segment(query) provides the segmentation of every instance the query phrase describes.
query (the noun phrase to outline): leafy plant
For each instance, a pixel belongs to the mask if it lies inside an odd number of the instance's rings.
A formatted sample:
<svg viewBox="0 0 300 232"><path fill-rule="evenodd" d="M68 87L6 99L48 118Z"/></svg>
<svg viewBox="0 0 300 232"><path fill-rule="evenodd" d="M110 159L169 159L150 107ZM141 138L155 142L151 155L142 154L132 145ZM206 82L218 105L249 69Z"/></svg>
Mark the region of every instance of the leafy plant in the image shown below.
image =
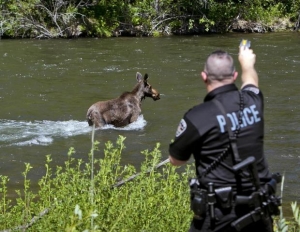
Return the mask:
<svg viewBox="0 0 300 232"><path fill-rule="evenodd" d="M277 216L275 219L274 227L275 225L274 231L279 232L287 232L288 230L288 226L284 217L283 216L283 211L281 206L280 209L280 214L279 219ZM283 190L285 175L282 176L281 187L281 200L283 196Z"/></svg>
<svg viewBox="0 0 300 232"><path fill-rule="evenodd" d="M189 196L187 181L192 172L188 168L186 172L180 174L176 172L176 168L167 164L159 170L155 169L162 158L158 143L152 151L146 150L140 153L146 158L141 165L141 173L124 184L117 186L116 184L122 180L126 180L133 175L137 173L135 167L129 165L121 166L121 155L124 151L125 147L124 143L125 137L120 136L115 145L111 142L105 143L103 159L94 159L93 152L99 152L99 142L93 142L93 146L87 163L80 159L73 158L75 148L70 148L64 166L53 167L51 155L46 155L45 174L40 180L38 193L33 194L30 187L30 180L26 178L32 167L28 163L25 166L23 191L19 190L15 205L7 199L7 177L1 177L2 183L1 189L2 193L0 203L1 214L0 219L0 229L20 229L28 231L42 231L46 229L50 231L113 231L121 226L126 231L162 231L167 227L173 231L187 230L192 215L189 210Z"/></svg>
<svg viewBox="0 0 300 232"><path fill-rule="evenodd" d="M297 202L292 202L291 205L294 218L294 219L296 223L296 228L294 228L299 230L300 228L300 209L297 205Z"/></svg>

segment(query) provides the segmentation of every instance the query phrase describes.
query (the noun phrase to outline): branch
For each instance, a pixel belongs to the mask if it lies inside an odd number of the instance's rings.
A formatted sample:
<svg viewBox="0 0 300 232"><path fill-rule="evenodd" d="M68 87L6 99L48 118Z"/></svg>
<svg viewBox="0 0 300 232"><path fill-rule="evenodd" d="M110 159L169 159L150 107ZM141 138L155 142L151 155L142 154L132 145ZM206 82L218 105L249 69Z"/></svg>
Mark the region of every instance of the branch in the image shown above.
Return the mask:
<svg viewBox="0 0 300 232"><path fill-rule="evenodd" d="M159 16L154 20L152 21L154 24L156 20L162 17L163 19L156 23L157 24L153 26L150 32L151 33L160 25L165 22L169 20L178 19L183 18L183 19L187 18L202 17L203 17L204 14L200 15L188 15L176 16L172 16L168 18L165 19L165 16L167 15Z"/></svg>
<svg viewBox="0 0 300 232"><path fill-rule="evenodd" d="M295 30L298 30L300 27L300 12L299 10L299 14L297 22L295 24Z"/></svg>
<svg viewBox="0 0 300 232"><path fill-rule="evenodd" d="M142 172L138 173L129 177L128 179L124 180L121 181L112 186L113 187L119 187L128 182L131 181L138 176L142 174L140 173ZM164 165L169 162L169 159L167 159L161 162L157 165L154 168L156 169ZM146 173L150 173L153 169L149 169L151 170L146 171Z"/></svg>
<svg viewBox="0 0 300 232"><path fill-rule="evenodd" d="M37 221L49 212L51 208L47 208L45 209L41 212L40 212L38 216L33 217L30 221L30 222L24 225L15 227L16 228L0 231L1 232L11 232L15 231L24 230L28 229L30 227Z"/></svg>

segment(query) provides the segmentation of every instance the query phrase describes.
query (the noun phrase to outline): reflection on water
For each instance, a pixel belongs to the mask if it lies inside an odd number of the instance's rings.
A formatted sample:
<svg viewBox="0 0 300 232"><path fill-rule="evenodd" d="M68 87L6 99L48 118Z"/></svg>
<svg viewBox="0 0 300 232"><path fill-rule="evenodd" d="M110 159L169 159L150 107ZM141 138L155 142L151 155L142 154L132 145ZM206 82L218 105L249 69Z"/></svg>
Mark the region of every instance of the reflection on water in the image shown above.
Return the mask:
<svg viewBox="0 0 300 232"><path fill-rule="evenodd" d="M120 130L110 127L96 131L95 137L100 143L100 149L96 157L103 157L104 143L109 140L115 142L119 134L125 136L125 149L122 158L124 164L130 163L138 167L144 157L139 151L154 148L157 142L161 143L162 159L168 158L168 145L174 137L177 126L182 116L188 109L201 102L206 94L204 86L199 75L208 54L217 49L227 50L237 62L238 45L242 38L251 40L251 44L257 55L256 67L260 78L260 85L265 97L265 151L271 171L285 173L284 198L289 208L289 201L300 200L299 184L300 170L300 112L299 107L300 35L296 33L276 33L271 34L236 34L190 37L138 38L83 39L73 40L0 40L0 174L10 176L10 186L19 186L26 161L35 168L31 171L33 184L44 172L45 155L51 154L57 165L63 164L67 156L68 149L73 146L76 150L75 157L87 159L90 148L91 129L85 120L85 114L90 105L97 101L116 98L125 91L131 91L136 83L135 72L148 73L151 85L161 93L161 100L155 102L148 99L142 102L142 115L137 123Z"/></svg>

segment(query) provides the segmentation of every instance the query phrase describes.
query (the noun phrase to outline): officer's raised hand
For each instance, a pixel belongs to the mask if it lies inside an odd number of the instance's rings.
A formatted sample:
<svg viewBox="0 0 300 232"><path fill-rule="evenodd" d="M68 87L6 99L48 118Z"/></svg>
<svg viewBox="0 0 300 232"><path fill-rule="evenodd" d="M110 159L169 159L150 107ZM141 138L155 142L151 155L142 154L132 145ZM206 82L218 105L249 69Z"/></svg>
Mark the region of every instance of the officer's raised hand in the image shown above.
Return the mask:
<svg viewBox="0 0 300 232"><path fill-rule="evenodd" d="M258 87L258 76L254 66L256 61L256 56L253 51L253 50L245 46L240 46L239 49L239 54L238 58L240 63L242 72L241 76L242 82L242 87L246 86L244 85L252 84Z"/></svg>

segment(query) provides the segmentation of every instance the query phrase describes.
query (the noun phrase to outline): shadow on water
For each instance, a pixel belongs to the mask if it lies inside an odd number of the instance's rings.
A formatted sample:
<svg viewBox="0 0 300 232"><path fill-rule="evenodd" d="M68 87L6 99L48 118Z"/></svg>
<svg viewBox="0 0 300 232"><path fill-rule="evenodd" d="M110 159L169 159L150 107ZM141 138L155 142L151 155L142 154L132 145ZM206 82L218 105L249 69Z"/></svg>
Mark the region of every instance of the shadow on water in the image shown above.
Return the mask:
<svg viewBox="0 0 300 232"><path fill-rule="evenodd" d="M143 114L137 123L121 130L108 127L96 132L96 140L100 141L100 151L95 154L100 159L103 155L104 142L109 141L115 142L119 134L126 137L122 162L132 164L138 167L144 158L140 151L153 149L157 143L161 143L162 159L168 158L168 145L173 138L180 119L187 110L202 101L206 93L199 75L208 54L217 49L227 50L237 62L238 45L242 37L250 40L257 55L256 65L260 79L260 85L265 97L265 151L271 171L285 173L284 200L289 205L290 201L300 200L299 183L300 168L299 101L300 94L298 90L300 67L300 36L296 33L275 33L271 34L235 34L193 37L133 38L88 39L68 40L0 40L0 101L1 105L0 118L0 174L9 176L11 186L16 189L22 185L22 173L25 167L23 163L30 163L33 167L30 176L34 185L44 172L45 156L51 153L54 164L63 165L70 147L75 147L75 157L87 159L91 144L91 129L85 120L85 115L89 106L98 101L115 98L125 91L130 91L136 83L135 76L137 71L149 74L149 83L161 93L161 99L155 102L147 98L142 104Z"/></svg>

